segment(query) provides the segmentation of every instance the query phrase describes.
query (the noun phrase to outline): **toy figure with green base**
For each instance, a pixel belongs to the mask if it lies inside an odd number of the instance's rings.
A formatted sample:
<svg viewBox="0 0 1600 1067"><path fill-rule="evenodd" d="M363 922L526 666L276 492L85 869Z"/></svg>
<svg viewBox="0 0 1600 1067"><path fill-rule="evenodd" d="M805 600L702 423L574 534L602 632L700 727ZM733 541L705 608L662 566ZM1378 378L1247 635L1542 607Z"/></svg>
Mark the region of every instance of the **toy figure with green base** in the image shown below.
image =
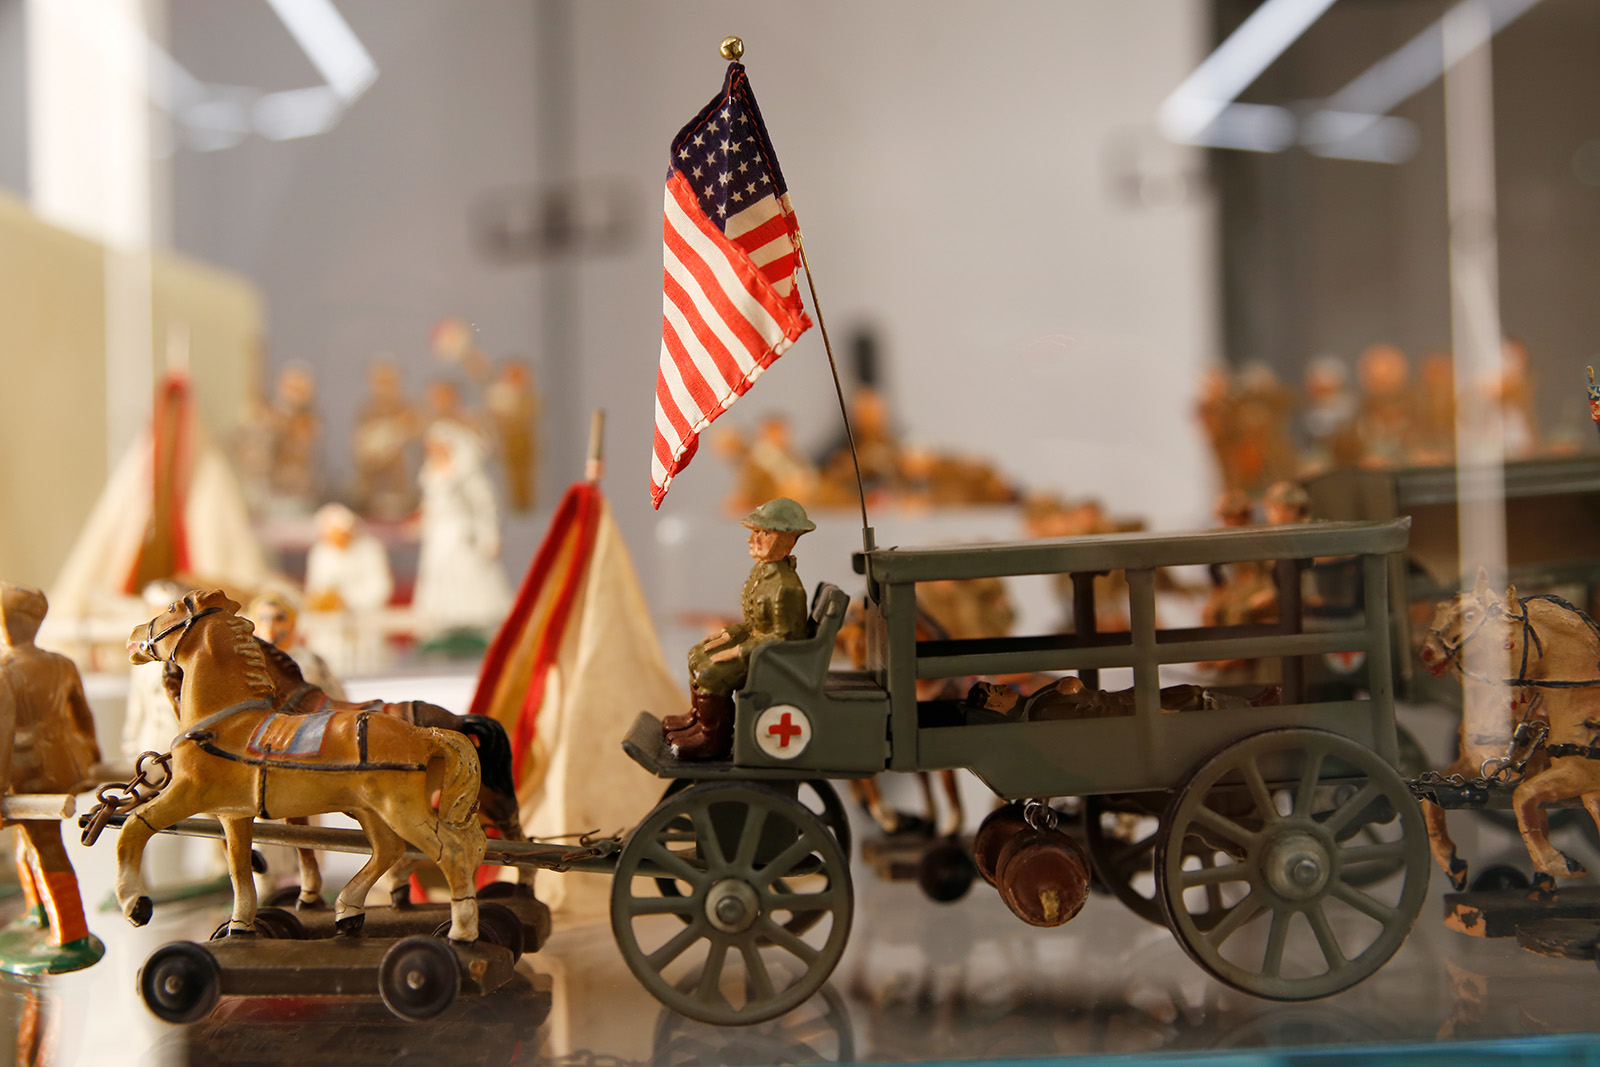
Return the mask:
<svg viewBox="0 0 1600 1067"><path fill-rule="evenodd" d="M40 649L32 642L48 608L45 596L36 589L0 582L0 791L15 793L73 793L85 785L100 757L93 723L76 666L66 657ZM91 966L105 954L102 942L88 931L76 877L61 840L59 819L19 819L17 865L28 908L24 916L0 932L0 970L21 974L61 973Z"/></svg>

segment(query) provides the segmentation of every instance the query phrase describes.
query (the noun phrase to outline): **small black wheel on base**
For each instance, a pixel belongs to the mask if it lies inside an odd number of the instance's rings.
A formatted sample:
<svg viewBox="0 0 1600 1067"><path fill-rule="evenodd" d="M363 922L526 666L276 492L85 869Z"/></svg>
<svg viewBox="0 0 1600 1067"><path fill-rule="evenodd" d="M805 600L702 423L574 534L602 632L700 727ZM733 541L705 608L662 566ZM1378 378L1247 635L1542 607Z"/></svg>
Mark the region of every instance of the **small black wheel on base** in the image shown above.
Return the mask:
<svg viewBox="0 0 1600 1067"><path fill-rule="evenodd" d="M299 901L300 889L297 885L285 885L277 888L264 896L260 901L260 907L292 907Z"/></svg>
<svg viewBox="0 0 1600 1067"><path fill-rule="evenodd" d="M220 999L221 973L215 958L202 946L189 942L174 942L157 949L147 960L138 975L141 996L151 1012L164 1021L175 1023L190 1023L205 1017L216 1005Z"/></svg>
<svg viewBox="0 0 1600 1067"><path fill-rule="evenodd" d="M918 884L925 895L934 902L949 903L958 900L966 895L977 875L977 870L969 853L958 839L942 838L929 845L924 851L918 866Z"/></svg>
<svg viewBox="0 0 1600 1067"><path fill-rule="evenodd" d="M209 940L216 941L232 936L250 937L255 936L278 940L304 940L308 936L305 927L294 913L283 907L259 907L251 931L230 933L231 920L224 920L211 934Z"/></svg>
<svg viewBox="0 0 1600 1067"><path fill-rule="evenodd" d="M503 904L482 901L480 894L478 922L479 928L478 940L508 949L515 959L520 959L526 949L526 939L522 922L510 908ZM446 920L434 930L433 937L437 939L446 939L453 922Z"/></svg>
<svg viewBox="0 0 1600 1067"><path fill-rule="evenodd" d="M411 1021L422 1021L437 1016L452 1004L459 993L461 985L460 967L454 952L447 943L432 937L412 936L398 941L385 955L380 965L378 977L379 992L384 1005L397 1017Z"/></svg>
<svg viewBox="0 0 1600 1067"><path fill-rule="evenodd" d="M1524 889L1529 888L1531 884L1527 875L1517 868L1508 864L1496 864L1485 869L1472 879L1469 888L1472 892Z"/></svg>

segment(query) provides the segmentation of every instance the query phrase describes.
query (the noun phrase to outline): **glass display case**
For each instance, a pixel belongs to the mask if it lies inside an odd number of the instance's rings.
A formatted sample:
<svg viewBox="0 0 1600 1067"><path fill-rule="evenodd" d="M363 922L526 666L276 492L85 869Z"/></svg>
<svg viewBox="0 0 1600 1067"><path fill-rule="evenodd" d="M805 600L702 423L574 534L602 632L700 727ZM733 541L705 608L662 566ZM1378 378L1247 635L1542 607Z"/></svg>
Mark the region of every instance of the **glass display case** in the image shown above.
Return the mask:
<svg viewBox="0 0 1600 1067"><path fill-rule="evenodd" d="M105 959L72 975L0 979L0 1046L14 1033L17 1062L749 1064L1145 1057L1584 1058L1600 1028L1593 877L1543 885L1510 808L1513 785L1594 759L1600 677L1538 673L1549 630L1505 636L1523 662L1487 680L1435 604L1487 577L1487 614L1524 620L1528 601L1595 613L1600 453L1584 412L1600 231L1600 10L1589 0L1077 0L1061 4L520 2L0 0L0 456L0 577L50 594L45 643L79 664L110 782L174 731L160 673L129 674L126 635L189 587L285 595L315 656L352 702L403 702L498 718L523 829L555 840L533 885L554 910L554 933L513 965L507 932L434 1017L404 1022L379 997L383 981L426 1000L439 974L362 943L342 995L263 995L203 949L230 911L215 844L162 834L145 864L156 914L135 930L116 904L113 838L68 849ZM649 497L675 322L718 352L730 339L675 301L669 143L722 82L734 32L806 262L787 282L817 324L746 381L663 501ZM809 603L803 638L756 658L734 698L732 751L700 765L676 757L656 718L689 709L683 652L737 619L747 510L778 494L797 498L819 527L794 549ZM1033 844L1078 863L1080 915L1048 929L975 872L1000 801L1031 802ZM1575 787L1548 809L1555 848L1594 871L1600 839ZM1432 861L1410 794L1460 799L1449 816L1461 886ZM293 833L262 847L263 891L291 882ZM1344 927L1365 923L1388 963L1343 949ZM325 927L290 906L257 936ZM146 1008L163 995L207 1009L164 1023ZM356 832L334 815L309 838L342 849ZM330 851L325 884L341 887L361 858ZM0 919L27 922L21 889L0 900ZM449 614L477 589L488 615Z"/></svg>

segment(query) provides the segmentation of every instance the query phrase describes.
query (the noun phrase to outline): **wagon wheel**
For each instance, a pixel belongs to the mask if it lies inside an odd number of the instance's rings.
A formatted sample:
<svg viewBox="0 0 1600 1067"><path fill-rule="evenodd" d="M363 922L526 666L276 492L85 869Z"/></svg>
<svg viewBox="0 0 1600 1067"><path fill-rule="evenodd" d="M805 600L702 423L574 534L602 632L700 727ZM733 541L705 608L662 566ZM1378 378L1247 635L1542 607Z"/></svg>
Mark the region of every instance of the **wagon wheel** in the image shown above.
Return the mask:
<svg viewBox="0 0 1600 1067"><path fill-rule="evenodd" d="M425 936L411 936L396 942L385 954L380 964L378 976L379 993L384 1004L395 1016L410 1021L421 1021L438 1015L454 1001L461 988L460 964L453 949L443 940Z"/></svg>
<svg viewBox="0 0 1600 1067"><path fill-rule="evenodd" d="M776 1020L737 1030L695 1022L665 1008L659 1013L655 1027L650 1067L733 1067L753 1063L808 1065L850 1064L856 1062L853 1024L844 998L830 982L805 1004Z"/></svg>
<svg viewBox="0 0 1600 1067"><path fill-rule="evenodd" d="M780 790L752 782L706 782L674 793L662 802L629 837L618 858L612 892L612 928L622 955L637 978L662 1004L694 1020L719 1025L758 1023L785 1013L812 995L823 984L842 954L851 923L852 895L847 860L839 841L823 819ZM665 875L676 880L678 893L661 895L654 882ZM806 937L789 928L802 919Z"/></svg>
<svg viewBox="0 0 1600 1067"><path fill-rule="evenodd" d="M836 837L847 861L851 851L852 833L847 813L831 783L820 779L799 782L799 802L820 818ZM784 925L792 934L802 934L825 913L811 912L792 914ZM655 880L658 891L665 897L683 896L683 892L676 879L663 877ZM663 793L662 803L694 784L692 779L676 779ZM693 826L686 815L681 815L673 827L673 831L693 836Z"/></svg>
<svg viewBox="0 0 1600 1067"><path fill-rule="evenodd" d="M164 1021L175 1023L193 1022L207 1015L216 1005L220 997L221 973L217 962L208 950L197 944L179 941L163 946L152 953L139 972L138 980L142 998L151 1012Z"/></svg>
<svg viewBox="0 0 1600 1067"><path fill-rule="evenodd" d="M1221 981L1252 994L1277 1000L1304 1000L1339 992L1363 980L1391 957L1408 933L1425 896L1430 861L1422 818L1401 777L1377 754L1340 735L1313 729L1295 728L1263 732L1237 742L1210 759L1175 795L1163 820L1168 836L1157 852L1158 893L1173 933L1190 957ZM1398 862L1404 879L1378 887L1366 886L1373 868L1392 869ZM1369 844L1366 830L1399 820L1398 839ZM1196 852L1209 853L1216 863L1208 867L1197 861Z"/></svg>
<svg viewBox="0 0 1600 1067"><path fill-rule="evenodd" d="M1149 810L1149 802L1144 795L1130 794L1121 796L1090 795L1084 799L1084 830L1093 870L1105 888L1138 917L1159 925L1167 925L1156 883L1155 867L1157 846L1163 835L1159 811ZM1207 849L1190 848L1204 866L1214 866L1214 858ZM1120 815L1134 815L1137 821L1117 823ZM1136 807L1116 803L1118 799L1133 801Z"/></svg>

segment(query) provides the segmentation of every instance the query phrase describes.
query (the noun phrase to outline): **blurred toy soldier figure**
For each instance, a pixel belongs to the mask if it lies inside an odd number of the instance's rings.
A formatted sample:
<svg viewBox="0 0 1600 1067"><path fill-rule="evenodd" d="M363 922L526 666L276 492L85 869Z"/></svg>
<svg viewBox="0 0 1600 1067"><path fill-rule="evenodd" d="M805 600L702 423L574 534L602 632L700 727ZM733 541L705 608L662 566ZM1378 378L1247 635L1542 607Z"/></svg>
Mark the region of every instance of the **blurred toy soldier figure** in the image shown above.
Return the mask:
<svg viewBox="0 0 1600 1067"><path fill-rule="evenodd" d="M243 614L255 625L255 635L288 655L300 669L304 681L317 687L334 700L347 700L346 695L338 678L323 658L303 642L298 631L298 611L286 595L270 590L253 598Z"/></svg>
<svg viewBox="0 0 1600 1067"><path fill-rule="evenodd" d="M675 756L689 759L722 759L731 755L734 711L732 694L745 684L752 651L765 642L804 638L808 632L807 596L796 572L792 550L799 536L816 528L799 503L782 496L757 507L741 523L750 530L749 553L756 561L740 595L743 621L714 634L697 644L688 655L692 699L690 715L669 717L662 722Z"/></svg>
<svg viewBox="0 0 1600 1067"><path fill-rule="evenodd" d="M537 501L538 475L537 422L540 411L540 400L532 368L523 360L507 359L501 364L497 377L485 390L484 401L496 435L504 467L509 500L512 511L530 511Z"/></svg>
<svg viewBox="0 0 1600 1067"><path fill-rule="evenodd" d="M431 425L425 437L426 459L419 479L422 490L419 557L413 606L419 632L430 634L492 630L501 621L511 602L511 592L499 562L500 534L493 487L484 469L484 446L477 433L456 421L442 420Z"/></svg>
<svg viewBox="0 0 1600 1067"><path fill-rule="evenodd" d="M356 504L367 514L375 518L398 519L409 513L415 504L415 487L410 459L411 445L420 432L418 414L405 397L399 369L390 357L383 356L373 361L368 370L368 397L359 415L352 441L356 473Z"/></svg>
<svg viewBox="0 0 1600 1067"><path fill-rule="evenodd" d="M1595 382L1593 366L1587 367L1588 379L1587 390L1591 417L1597 428L1597 432L1600 432L1600 385Z"/></svg>
<svg viewBox="0 0 1600 1067"><path fill-rule="evenodd" d="M1263 511L1266 525L1273 526L1310 522L1310 498L1304 488L1294 481L1285 480L1273 484L1263 497Z"/></svg>
<svg viewBox="0 0 1600 1067"><path fill-rule="evenodd" d="M181 684L182 671L174 665L160 660L131 666L121 742L121 754L131 776L131 769L138 756L145 751L163 752L169 747L176 728L177 687ZM187 587L169 578L146 583L139 596L154 616L187 592Z"/></svg>
<svg viewBox="0 0 1600 1067"><path fill-rule="evenodd" d="M40 649L32 642L48 608L45 596L37 590L0 581L0 743L1 793L74 793L86 787L100 758L94 724L75 665L66 657ZM29 909L25 922L50 930L45 944L8 938L0 949L0 969L21 973L56 973L90 966L104 955L104 946L88 931L76 877L62 842L59 820L26 820L19 822L18 870Z"/></svg>
<svg viewBox="0 0 1600 1067"><path fill-rule="evenodd" d="M308 367L293 364L280 374L275 401L271 410L272 442L272 465L269 473L272 492L279 500L304 505L307 511L315 498L317 475L316 451L321 422L315 408L316 383Z"/></svg>
<svg viewBox="0 0 1600 1067"><path fill-rule="evenodd" d="M360 530L358 518L348 507L332 502L319 509L315 518L318 538L309 551L307 560L306 605L314 613L329 613L329 627L307 618L307 642L332 661L336 673L350 673L374 669L381 665L382 654L381 631L374 616L389 603L394 584L386 550L377 538Z"/></svg>
<svg viewBox="0 0 1600 1067"><path fill-rule="evenodd" d="M1284 387L1270 367L1260 363L1247 366L1240 373L1237 397L1233 409L1235 422L1233 447L1229 455L1232 466L1231 475L1225 480L1228 487L1257 492L1273 482L1293 474L1295 466L1293 448L1289 439L1288 426L1294 407L1294 399L1290 391Z"/></svg>
<svg viewBox="0 0 1600 1067"><path fill-rule="evenodd" d="M1421 362L1417 413L1411 445L1410 461L1416 465L1444 465L1454 460L1456 429L1456 403L1453 359L1448 352L1431 352Z"/></svg>
<svg viewBox="0 0 1600 1067"><path fill-rule="evenodd" d="M1520 341L1507 338L1502 343L1500 372L1490 385L1491 396L1501 409L1503 441L1507 459L1527 458L1536 454L1540 447L1540 429L1534 412L1534 384L1532 380L1528 348Z"/></svg>
<svg viewBox="0 0 1600 1067"><path fill-rule="evenodd" d="M1308 444L1307 455L1301 467L1304 473L1316 473L1332 468L1356 466L1361 460L1361 441L1357 424L1358 400L1349 385L1349 375L1345 363L1336 356L1322 355L1310 361L1304 376L1305 404L1301 418Z"/></svg>
<svg viewBox="0 0 1600 1067"><path fill-rule="evenodd" d="M1388 344L1373 344L1362 353L1358 365L1362 394L1359 424L1364 450L1363 465L1378 468L1399 465L1406 457L1412 433L1413 396L1410 381L1410 367L1407 358L1398 347Z"/></svg>

